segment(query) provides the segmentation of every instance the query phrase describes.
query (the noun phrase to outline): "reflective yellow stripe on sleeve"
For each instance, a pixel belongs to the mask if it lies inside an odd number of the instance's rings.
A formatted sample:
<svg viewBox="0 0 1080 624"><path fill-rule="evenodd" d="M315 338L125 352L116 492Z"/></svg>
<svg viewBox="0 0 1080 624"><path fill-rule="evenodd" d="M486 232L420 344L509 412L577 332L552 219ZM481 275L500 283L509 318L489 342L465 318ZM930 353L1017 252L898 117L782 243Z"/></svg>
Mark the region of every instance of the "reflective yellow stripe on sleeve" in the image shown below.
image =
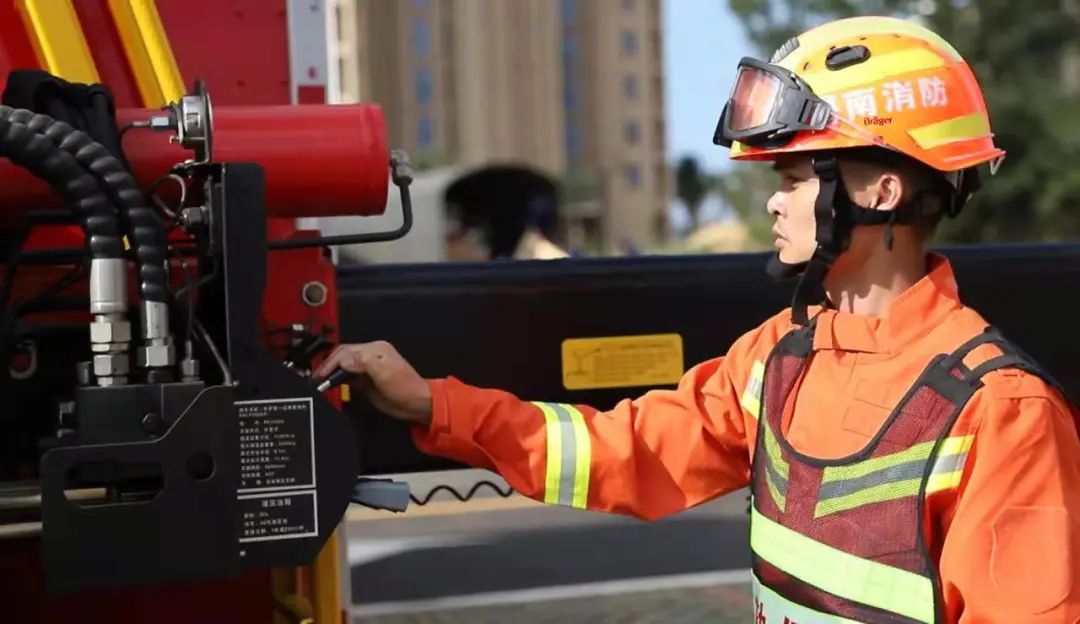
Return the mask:
<svg viewBox="0 0 1080 624"><path fill-rule="evenodd" d="M751 508L751 549L761 558L782 571L808 584L833 595L925 623L931 624L935 617L933 584L930 578L867 559L860 558L807 537L777 523L759 513L756 507Z"/></svg>
<svg viewBox="0 0 1080 624"><path fill-rule="evenodd" d="M927 494L941 491L958 487L962 478L964 466L974 440L974 435L948 437L943 443L937 457L926 487Z"/></svg>
<svg viewBox="0 0 1080 624"><path fill-rule="evenodd" d="M533 402L544 413L547 445L544 502L583 509L587 507L591 459L591 440L583 415L573 405Z"/></svg>
<svg viewBox="0 0 1080 624"><path fill-rule="evenodd" d="M745 410L756 420L759 416L765 369L764 363L759 361L755 361L752 367L749 379L741 397L740 403Z"/></svg>

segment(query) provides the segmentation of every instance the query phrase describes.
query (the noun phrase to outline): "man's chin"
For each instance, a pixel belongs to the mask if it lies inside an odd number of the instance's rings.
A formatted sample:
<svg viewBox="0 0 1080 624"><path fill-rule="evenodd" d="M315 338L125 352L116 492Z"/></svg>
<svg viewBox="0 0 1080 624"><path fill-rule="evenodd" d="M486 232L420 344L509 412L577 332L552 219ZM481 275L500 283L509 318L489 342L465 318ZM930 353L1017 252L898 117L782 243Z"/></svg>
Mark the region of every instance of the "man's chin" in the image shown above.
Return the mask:
<svg viewBox="0 0 1080 624"><path fill-rule="evenodd" d="M790 265L800 265L810 261L810 256L805 254L799 254L789 249L785 248L778 251L777 256L780 262Z"/></svg>
<svg viewBox="0 0 1080 624"><path fill-rule="evenodd" d="M798 277L806 267L806 262L789 262L783 258L781 252L770 256L766 266L766 273L773 278L781 280L785 280Z"/></svg>

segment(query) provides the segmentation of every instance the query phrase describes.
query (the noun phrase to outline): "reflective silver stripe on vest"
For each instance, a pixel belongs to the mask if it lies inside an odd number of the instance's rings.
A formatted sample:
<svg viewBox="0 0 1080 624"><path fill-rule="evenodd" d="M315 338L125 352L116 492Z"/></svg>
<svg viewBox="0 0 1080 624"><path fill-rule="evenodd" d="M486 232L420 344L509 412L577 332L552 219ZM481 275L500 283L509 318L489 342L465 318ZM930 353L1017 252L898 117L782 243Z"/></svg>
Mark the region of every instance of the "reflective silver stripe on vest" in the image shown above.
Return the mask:
<svg viewBox="0 0 1080 624"><path fill-rule="evenodd" d="M819 499L823 500L846 495L859 491L875 487L887 483L892 483L916 479L921 479L925 471L927 462L923 459L888 467L854 479L824 483L820 486Z"/></svg>
<svg viewBox="0 0 1080 624"><path fill-rule="evenodd" d="M773 462L767 455L764 463L769 477L781 496L786 498L788 481L785 477L780 474ZM782 502L779 502L782 509L783 507Z"/></svg>

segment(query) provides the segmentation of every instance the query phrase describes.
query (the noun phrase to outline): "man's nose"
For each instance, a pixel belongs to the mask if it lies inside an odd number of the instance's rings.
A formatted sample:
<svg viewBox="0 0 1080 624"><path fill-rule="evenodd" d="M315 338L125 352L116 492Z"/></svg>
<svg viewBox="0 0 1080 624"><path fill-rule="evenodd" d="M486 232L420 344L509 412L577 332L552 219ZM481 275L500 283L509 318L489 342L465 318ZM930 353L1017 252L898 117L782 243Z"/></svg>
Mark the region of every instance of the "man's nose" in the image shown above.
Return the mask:
<svg viewBox="0 0 1080 624"><path fill-rule="evenodd" d="M775 193L767 200L766 207L767 213L773 216L779 216L782 211L783 199L780 193Z"/></svg>

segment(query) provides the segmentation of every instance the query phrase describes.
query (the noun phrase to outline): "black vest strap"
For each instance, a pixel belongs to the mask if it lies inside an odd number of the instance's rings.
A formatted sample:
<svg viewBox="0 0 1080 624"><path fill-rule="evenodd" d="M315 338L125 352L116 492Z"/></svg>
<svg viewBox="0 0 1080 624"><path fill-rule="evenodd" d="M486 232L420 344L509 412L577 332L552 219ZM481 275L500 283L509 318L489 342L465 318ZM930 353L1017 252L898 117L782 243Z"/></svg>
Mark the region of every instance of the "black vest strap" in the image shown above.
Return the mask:
<svg viewBox="0 0 1080 624"><path fill-rule="evenodd" d="M996 344L1004 350L1005 339L996 328L991 326L986 328L983 332L970 339L957 348L954 352L946 356L941 362L941 366L948 371L958 367L966 372L967 370L963 363L963 359L978 347L987 344Z"/></svg>
<svg viewBox="0 0 1080 624"><path fill-rule="evenodd" d="M976 379L981 378L988 373L1000 369L1010 367L1025 369L1029 369L1028 362L1025 358L1018 354L1012 353L1008 353L994 358L978 366L969 373L970 377Z"/></svg>

